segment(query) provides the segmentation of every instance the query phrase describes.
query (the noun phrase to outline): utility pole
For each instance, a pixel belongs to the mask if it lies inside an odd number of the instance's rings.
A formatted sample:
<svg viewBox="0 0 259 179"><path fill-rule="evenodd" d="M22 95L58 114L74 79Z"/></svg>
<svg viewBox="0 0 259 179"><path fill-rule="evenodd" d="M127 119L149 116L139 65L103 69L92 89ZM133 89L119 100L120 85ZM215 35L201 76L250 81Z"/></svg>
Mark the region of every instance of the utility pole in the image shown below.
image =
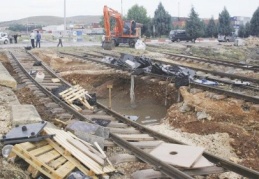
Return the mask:
<svg viewBox="0 0 259 179"><path fill-rule="evenodd" d="M123 11L122 0L121 1L121 15L123 18Z"/></svg>
<svg viewBox="0 0 259 179"><path fill-rule="evenodd" d="M64 32L66 29L66 0L64 0Z"/></svg>

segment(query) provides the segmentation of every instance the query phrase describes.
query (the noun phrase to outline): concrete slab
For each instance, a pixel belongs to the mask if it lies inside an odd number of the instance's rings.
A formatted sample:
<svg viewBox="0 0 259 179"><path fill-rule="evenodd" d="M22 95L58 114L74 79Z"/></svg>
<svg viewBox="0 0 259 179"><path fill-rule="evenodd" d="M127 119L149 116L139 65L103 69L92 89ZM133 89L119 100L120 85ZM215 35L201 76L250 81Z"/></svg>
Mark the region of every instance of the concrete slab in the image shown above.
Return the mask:
<svg viewBox="0 0 259 179"><path fill-rule="evenodd" d="M214 164L207 160L205 157L201 156L198 161L197 160L191 168L193 169L198 168L209 167L214 166Z"/></svg>
<svg viewBox="0 0 259 179"><path fill-rule="evenodd" d="M42 121L42 120L40 116L37 111L33 105L12 105L11 108L12 113L11 120L12 126L24 124L27 124L34 123Z"/></svg>
<svg viewBox="0 0 259 179"><path fill-rule="evenodd" d="M6 87L0 86L0 105L7 106L15 105L19 105L20 103L13 91L10 88Z"/></svg>
<svg viewBox="0 0 259 179"><path fill-rule="evenodd" d="M0 85L3 86L9 87L13 89L16 89L17 87L17 83L15 79L11 76L7 70L0 61Z"/></svg>
<svg viewBox="0 0 259 179"><path fill-rule="evenodd" d="M197 147L184 145L173 144L167 143L161 143L161 144L150 152L151 155L158 158L166 163L176 166L186 168L191 168L195 163L197 161L201 158L202 154L205 149L201 147Z"/></svg>

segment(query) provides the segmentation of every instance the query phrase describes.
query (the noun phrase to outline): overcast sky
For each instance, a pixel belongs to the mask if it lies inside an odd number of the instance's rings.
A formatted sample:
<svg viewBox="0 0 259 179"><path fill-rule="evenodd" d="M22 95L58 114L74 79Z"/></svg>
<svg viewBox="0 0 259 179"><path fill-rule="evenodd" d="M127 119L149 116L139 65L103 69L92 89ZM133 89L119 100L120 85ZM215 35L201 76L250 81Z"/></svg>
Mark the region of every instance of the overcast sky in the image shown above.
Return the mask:
<svg viewBox="0 0 259 179"><path fill-rule="evenodd" d="M106 5L120 12L121 12L121 3L122 5L123 13L125 16L129 8L136 4L143 6L147 9L148 16L153 17L159 2L163 2L162 3L166 10L170 15L175 16L187 17L193 5L200 18L209 18L213 15L216 20L218 18L218 14L223 10L224 6L226 7L231 16L244 16L251 17L259 5L259 0L66 0L67 8L67 17L81 15L102 15L103 6ZM15 20L32 16L38 16L47 15L64 17L64 0L0 0L1 3L0 8L0 22L5 21L11 20Z"/></svg>

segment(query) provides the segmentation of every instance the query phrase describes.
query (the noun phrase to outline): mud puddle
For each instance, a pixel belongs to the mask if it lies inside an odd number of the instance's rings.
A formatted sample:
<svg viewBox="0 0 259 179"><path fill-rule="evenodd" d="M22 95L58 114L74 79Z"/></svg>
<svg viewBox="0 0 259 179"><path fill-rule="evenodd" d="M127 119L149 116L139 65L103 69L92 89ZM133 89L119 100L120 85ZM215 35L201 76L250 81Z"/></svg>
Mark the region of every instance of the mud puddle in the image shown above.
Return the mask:
<svg viewBox="0 0 259 179"><path fill-rule="evenodd" d="M167 107L158 104L153 100L136 100L135 106L133 108L130 102L130 97L122 99L118 99L116 97L112 99L112 109L119 113L123 115L132 116L136 116L139 118L135 121L141 124L155 123L159 123L161 119L165 117L167 109ZM98 101L103 104L107 106L109 105L109 99L99 99Z"/></svg>

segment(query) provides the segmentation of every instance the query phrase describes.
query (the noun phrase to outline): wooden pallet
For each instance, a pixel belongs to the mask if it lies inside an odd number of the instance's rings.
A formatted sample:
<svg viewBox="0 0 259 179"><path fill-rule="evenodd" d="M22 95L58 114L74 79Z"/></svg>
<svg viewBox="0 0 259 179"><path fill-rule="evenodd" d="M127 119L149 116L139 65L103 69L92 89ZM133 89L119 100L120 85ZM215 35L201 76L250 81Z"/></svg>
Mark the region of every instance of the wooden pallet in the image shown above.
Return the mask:
<svg viewBox="0 0 259 179"><path fill-rule="evenodd" d="M83 142L79 143L80 139L77 138L77 137L70 133L62 130L46 127L45 126L44 131L48 134L56 134L53 138L56 143L61 146L65 149L67 153L71 154L73 156L84 165L88 168L89 168L91 172L97 175L100 175L112 172L116 171L115 170L114 166L113 166L103 162L104 158L103 158L95 152L87 145ZM47 139L48 142L51 139Z"/></svg>
<svg viewBox="0 0 259 179"><path fill-rule="evenodd" d="M31 174L34 179L41 173L50 178L61 179L67 177L76 167L82 172L88 176L91 172L85 167L76 159L70 155L67 155L66 151L51 139L49 139L36 143L27 142L23 143L14 145L11 153L9 157L10 160L15 158L18 156L26 161L29 165L27 171Z"/></svg>
<svg viewBox="0 0 259 179"><path fill-rule="evenodd" d="M72 87L60 93L59 94L64 101L65 101L76 110L79 111L83 110L72 102L76 101L74 100L79 100L85 107L91 110L95 109L87 102L86 97L87 95L90 99L91 97L85 89L78 85L75 86L72 86Z"/></svg>

